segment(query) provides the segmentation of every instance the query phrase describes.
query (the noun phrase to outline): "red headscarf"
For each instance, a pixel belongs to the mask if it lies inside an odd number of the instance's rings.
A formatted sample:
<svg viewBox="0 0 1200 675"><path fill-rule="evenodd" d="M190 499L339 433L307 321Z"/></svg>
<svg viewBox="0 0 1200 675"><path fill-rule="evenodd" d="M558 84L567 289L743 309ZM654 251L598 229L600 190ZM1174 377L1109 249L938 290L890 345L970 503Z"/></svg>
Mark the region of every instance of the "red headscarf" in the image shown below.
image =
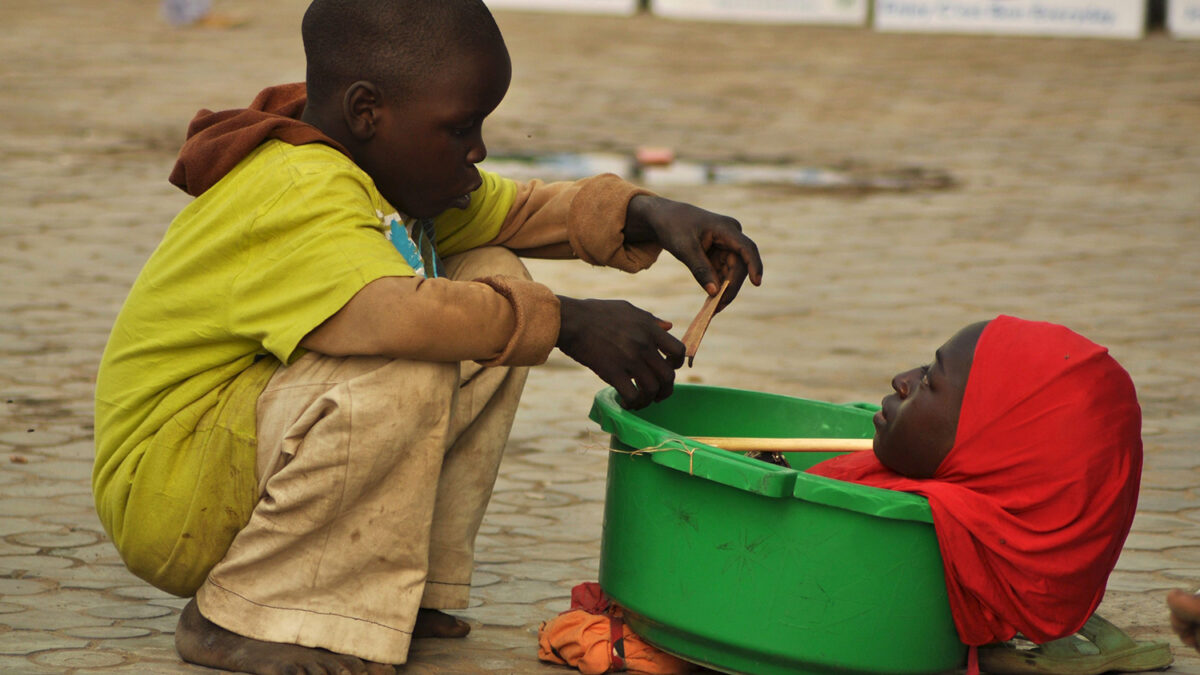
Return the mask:
<svg viewBox="0 0 1200 675"><path fill-rule="evenodd" d="M1142 462L1141 415L1131 378L1104 348L1061 326L1001 316L988 323L977 344L961 408L954 446L930 479L910 479L888 470L869 452L847 454L812 467L811 473L873 486L921 494L929 500L944 567L949 600L961 641L972 646L1010 639L1018 631L1038 644L1075 633L1098 606L1135 514Z"/></svg>

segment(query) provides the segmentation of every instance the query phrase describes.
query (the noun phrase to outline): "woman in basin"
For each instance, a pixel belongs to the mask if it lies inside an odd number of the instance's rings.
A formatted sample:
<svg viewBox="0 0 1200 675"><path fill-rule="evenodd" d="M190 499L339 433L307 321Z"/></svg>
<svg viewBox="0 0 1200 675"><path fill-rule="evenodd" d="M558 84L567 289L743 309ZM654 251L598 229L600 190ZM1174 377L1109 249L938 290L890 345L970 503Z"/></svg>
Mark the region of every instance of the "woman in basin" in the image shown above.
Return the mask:
<svg viewBox="0 0 1200 675"><path fill-rule="evenodd" d="M1141 415L1132 380L1106 349L1062 326L1002 316L963 328L937 351L932 364L897 374L875 420L874 452L847 454L814 466L810 473L878 487L921 494L929 500L944 567L950 606L961 641L972 646L1008 641L1018 633L1039 644L1103 629L1105 636L1092 639L1103 652L1092 671L1072 669L1066 672L1098 672L1136 664L1127 657L1154 649L1159 668L1170 662L1170 651L1155 645L1135 644L1098 617L1091 621L1134 518L1142 464ZM992 672L1056 672L1052 670L1021 670L1021 664L1036 659L1042 668L1066 652L1046 647L1020 659L1011 671L1001 655L983 664ZM1083 664L1071 655L1074 668Z"/></svg>

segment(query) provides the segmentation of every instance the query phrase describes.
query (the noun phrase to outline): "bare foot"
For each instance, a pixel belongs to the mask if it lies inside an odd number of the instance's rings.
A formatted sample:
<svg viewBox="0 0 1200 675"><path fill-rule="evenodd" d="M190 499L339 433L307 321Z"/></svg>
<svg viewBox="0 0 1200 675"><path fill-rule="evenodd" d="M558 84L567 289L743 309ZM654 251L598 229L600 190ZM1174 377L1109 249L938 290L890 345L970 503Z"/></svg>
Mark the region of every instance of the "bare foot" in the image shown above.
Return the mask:
<svg viewBox="0 0 1200 675"><path fill-rule="evenodd" d="M326 650L257 640L238 635L214 624L200 614L194 598L184 607L176 632L175 640L177 651L183 660L212 668L265 675L280 675L299 672L314 675L396 675L394 666L365 661L352 656L337 654Z"/></svg>
<svg viewBox="0 0 1200 675"><path fill-rule="evenodd" d="M421 608L418 613L413 633L414 638L436 637L441 638L463 638L470 632L471 628L467 622L435 609Z"/></svg>
<svg viewBox="0 0 1200 675"><path fill-rule="evenodd" d="M1195 594L1178 589L1170 591L1167 597L1167 603L1171 611L1170 622L1174 630L1179 636L1182 642L1186 645L1200 651L1200 594Z"/></svg>

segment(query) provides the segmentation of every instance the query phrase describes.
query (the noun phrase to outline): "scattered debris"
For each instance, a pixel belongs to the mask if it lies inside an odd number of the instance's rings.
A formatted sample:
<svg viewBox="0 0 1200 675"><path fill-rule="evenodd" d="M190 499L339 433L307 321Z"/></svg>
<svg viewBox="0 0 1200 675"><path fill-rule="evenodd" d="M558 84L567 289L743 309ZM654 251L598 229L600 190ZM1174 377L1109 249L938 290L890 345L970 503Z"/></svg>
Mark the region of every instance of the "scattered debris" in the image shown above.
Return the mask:
<svg viewBox="0 0 1200 675"><path fill-rule="evenodd" d="M779 161L704 162L678 159L672 149L645 146L630 154L607 152L583 153L554 153L542 155L502 155L489 157L480 167L515 179L574 180L602 173L613 173L626 179L649 186L722 184L727 185L773 186L805 191L827 191L853 193L918 191L949 189L958 184L947 171L916 166L874 167L848 161L839 167L806 167Z"/></svg>

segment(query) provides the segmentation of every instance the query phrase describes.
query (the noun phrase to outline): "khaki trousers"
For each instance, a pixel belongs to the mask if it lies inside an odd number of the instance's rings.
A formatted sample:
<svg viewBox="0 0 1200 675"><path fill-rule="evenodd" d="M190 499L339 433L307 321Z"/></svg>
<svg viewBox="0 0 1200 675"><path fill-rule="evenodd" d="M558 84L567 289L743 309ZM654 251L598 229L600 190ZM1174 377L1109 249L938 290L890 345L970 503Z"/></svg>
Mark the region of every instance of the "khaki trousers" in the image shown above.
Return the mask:
<svg viewBox="0 0 1200 675"><path fill-rule="evenodd" d="M382 663L405 663L418 608L466 608L473 565L474 540L486 509L528 369L396 360L380 357L329 357L309 352L290 366L280 368L258 399L258 475L261 495L249 521L197 593L198 608L206 618L235 633L255 639L321 648ZM520 261L506 250L488 247L445 260L449 277L470 279L495 274L529 277Z"/></svg>

